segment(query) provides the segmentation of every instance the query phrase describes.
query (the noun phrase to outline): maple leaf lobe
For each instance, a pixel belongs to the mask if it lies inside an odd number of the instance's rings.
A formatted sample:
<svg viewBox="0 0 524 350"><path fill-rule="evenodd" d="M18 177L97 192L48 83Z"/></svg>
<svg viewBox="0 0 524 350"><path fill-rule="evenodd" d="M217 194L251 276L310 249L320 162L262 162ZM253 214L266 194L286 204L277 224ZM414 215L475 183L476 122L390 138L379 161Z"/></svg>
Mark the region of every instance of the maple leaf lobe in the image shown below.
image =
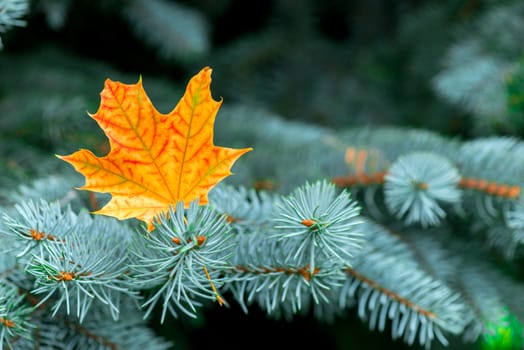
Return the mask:
<svg viewBox="0 0 524 350"><path fill-rule="evenodd" d="M141 79L135 84L124 84L107 79L102 90L100 107L96 113L90 116L96 121L109 139L110 151L106 156L98 157L88 150L82 149L70 155L58 157L69 163L85 177L85 184L79 189L111 194L112 198L106 205L94 213L112 216L122 219L137 218L146 222L151 231L153 221L156 216L182 200L186 206L193 200L198 198L201 205L208 203L208 192L220 181L231 174L231 167L237 159L252 148L237 149L215 146L213 142L213 129L216 116L222 101L215 101L212 97L210 89L212 68L205 67L189 81L184 94L174 109L168 114L162 114L155 109L143 87Z"/></svg>

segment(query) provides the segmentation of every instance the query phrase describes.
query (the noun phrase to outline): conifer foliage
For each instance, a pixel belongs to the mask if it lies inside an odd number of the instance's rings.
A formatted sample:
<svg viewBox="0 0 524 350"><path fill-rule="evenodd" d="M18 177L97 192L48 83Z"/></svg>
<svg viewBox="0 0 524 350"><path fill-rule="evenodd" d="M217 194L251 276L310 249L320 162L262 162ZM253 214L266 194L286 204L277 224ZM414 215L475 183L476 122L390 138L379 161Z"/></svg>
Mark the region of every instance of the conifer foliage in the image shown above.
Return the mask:
<svg viewBox="0 0 524 350"><path fill-rule="evenodd" d="M524 281L522 271L524 236L524 134L519 134L523 105L522 45L513 40L523 23L521 2L435 2L427 6L406 1L396 28L386 36L400 45L393 49L387 40L368 45L372 30L351 32L349 42L334 44L339 38L325 38L331 31L312 19L327 8L312 0L297 9L285 2L275 7L270 28L247 34L214 49L210 29L225 10L166 0L110 1L120 9L117 15L108 2L92 2L91 12L130 26L129 37L141 43L163 69L176 67L186 73L187 79L161 79L145 72L139 79L134 75L46 44L27 55L16 49L26 20L56 33L63 33L87 6L82 2L0 0L0 32L6 34L0 57L0 315L0 349L184 349L180 337L161 331L165 325L206 323L205 314L216 309L223 315L238 306L249 319L256 308L278 322L308 317L311 323L333 325L352 317L369 330L368 341L381 337L394 349L522 349L524 345ZM441 130L395 124L402 115L412 116L423 111L441 120ZM400 82L376 69L400 60L404 64L394 67L410 78ZM366 45L374 60L361 51L350 63L338 59L358 45ZM350 329L334 328L334 336L346 336L354 348L369 349L353 340ZM448 115L458 116L466 125L458 137L447 126L458 122ZM413 45L422 34L428 39L425 51ZM428 24L449 28L446 32L428 31ZM356 1L354 11L369 9L364 1ZM314 60L312 52L321 53L314 70L308 68ZM217 92L211 84L211 71L218 77ZM501 37L483 29L488 23ZM370 123L359 122L368 115ZM226 326L207 323L206 327Z"/></svg>

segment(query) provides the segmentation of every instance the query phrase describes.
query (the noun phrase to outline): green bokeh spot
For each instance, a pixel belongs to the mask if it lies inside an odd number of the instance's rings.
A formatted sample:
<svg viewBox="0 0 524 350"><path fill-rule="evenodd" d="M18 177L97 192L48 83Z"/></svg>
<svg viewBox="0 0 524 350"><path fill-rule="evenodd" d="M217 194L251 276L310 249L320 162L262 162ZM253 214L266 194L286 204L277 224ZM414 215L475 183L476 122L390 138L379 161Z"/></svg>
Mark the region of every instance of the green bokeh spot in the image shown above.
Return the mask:
<svg viewBox="0 0 524 350"><path fill-rule="evenodd" d="M507 77L506 81L506 85L508 96L508 109L512 112L524 112L524 58L519 63L517 68L512 75Z"/></svg>
<svg viewBox="0 0 524 350"><path fill-rule="evenodd" d="M495 324L487 326L488 330L481 341L481 350L522 350L524 346L523 329L522 331L523 326L517 318L508 311L507 316L501 320L501 323L496 325Z"/></svg>

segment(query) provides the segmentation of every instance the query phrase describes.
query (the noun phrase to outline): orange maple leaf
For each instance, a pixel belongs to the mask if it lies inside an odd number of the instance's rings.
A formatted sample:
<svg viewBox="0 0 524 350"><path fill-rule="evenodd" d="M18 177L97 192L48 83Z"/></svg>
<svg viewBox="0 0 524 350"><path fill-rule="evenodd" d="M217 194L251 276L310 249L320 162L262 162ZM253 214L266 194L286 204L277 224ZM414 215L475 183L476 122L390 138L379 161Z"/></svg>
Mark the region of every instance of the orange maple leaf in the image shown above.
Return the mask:
<svg viewBox="0 0 524 350"><path fill-rule="evenodd" d="M136 84L129 85L107 79L101 95L101 103L98 111L92 116L104 131L110 142L110 153L103 157L97 157L91 151L82 149L70 155L58 157L69 163L85 177L85 185L78 189L112 194L112 198L104 207L94 213L112 216L121 219L136 218L147 222L149 231L153 229L154 218L182 199L186 205L198 198L201 205L208 204L208 192L220 181L231 174L230 170L234 162L252 148L236 149L214 146L213 141L213 128L217 112L222 102L213 100L210 90L212 68L205 67L189 81L184 95L174 109L168 114L159 113L152 104L142 86L141 78Z"/></svg>

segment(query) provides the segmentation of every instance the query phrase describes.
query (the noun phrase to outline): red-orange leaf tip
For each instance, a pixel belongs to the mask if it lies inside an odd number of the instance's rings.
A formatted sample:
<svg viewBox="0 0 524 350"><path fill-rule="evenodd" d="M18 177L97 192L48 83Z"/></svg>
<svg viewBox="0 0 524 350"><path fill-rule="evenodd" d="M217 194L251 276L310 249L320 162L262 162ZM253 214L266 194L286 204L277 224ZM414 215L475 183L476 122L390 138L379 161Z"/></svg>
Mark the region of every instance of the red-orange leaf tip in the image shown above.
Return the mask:
<svg viewBox="0 0 524 350"><path fill-rule="evenodd" d="M99 125L109 139L110 151L105 157L97 157L91 151L82 149L70 155L57 157L69 163L85 177L85 185L79 189L103 193L110 193L113 197L106 205L94 213L112 216L120 219L137 218L147 223L149 230L153 230L153 221L156 216L181 200L186 204L198 198L201 205L208 203L208 192L220 181L231 174L230 168L238 158L253 148L236 149L214 146L213 141L213 129L216 115L222 102L212 99L210 88L212 68L205 67L189 81L184 94L175 108L168 114L159 113L152 104L142 86L141 78L136 84L127 85L107 79L101 94L101 102L98 111L91 116Z"/></svg>

